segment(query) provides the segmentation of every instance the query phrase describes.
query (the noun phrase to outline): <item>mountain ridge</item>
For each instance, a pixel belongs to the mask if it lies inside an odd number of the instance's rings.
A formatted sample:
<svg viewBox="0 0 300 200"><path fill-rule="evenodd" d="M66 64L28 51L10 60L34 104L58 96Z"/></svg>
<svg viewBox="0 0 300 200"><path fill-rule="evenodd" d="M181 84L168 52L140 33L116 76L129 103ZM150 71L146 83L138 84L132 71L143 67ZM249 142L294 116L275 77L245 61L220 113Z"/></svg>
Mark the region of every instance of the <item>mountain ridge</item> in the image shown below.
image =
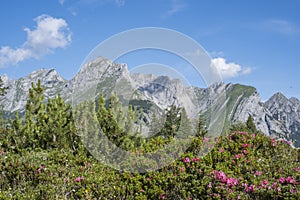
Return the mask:
<svg viewBox="0 0 300 200"><path fill-rule="evenodd" d="M238 84L226 83L216 83L206 88L201 88L193 86L185 87L180 80L165 76L157 76L150 74L144 74L130 73L127 68L127 64L118 64L102 57L98 58L85 64L77 74L71 79L67 80L62 77L53 69L41 69L34 71L26 76L16 80L11 79L7 76L3 76L4 85L9 87L7 94L0 100L6 112L24 112L28 91L32 82L36 82L40 79L45 88L45 100L53 97L59 93L66 101L71 102L72 98L79 98L97 95L99 93L103 93L107 95L114 91L118 92L126 98L132 98L141 101L147 101L152 102L154 106L162 110L173 104L186 108L188 115L195 116L202 112L207 112L212 105L212 109L219 113L211 118L212 121L224 120L224 124L235 123L239 121L245 122L250 114L253 118L258 129L268 135L274 135L289 140L293 140L296 146L300 146L300 102L296 97L287 98L281 92L276 93L263 103L255 87ZM132 91L129 95L128 91Z"/></svg>

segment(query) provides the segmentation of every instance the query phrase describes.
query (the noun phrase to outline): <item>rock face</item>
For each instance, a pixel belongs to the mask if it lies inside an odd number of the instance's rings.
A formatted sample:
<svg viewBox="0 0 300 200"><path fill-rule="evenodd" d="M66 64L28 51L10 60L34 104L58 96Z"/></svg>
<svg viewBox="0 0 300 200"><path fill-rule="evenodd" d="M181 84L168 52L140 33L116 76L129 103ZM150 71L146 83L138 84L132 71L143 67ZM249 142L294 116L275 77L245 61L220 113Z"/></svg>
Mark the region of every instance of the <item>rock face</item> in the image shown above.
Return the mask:
<svg viewBox="0 0 300 200"><path fill-rule="evenodd" d="M254 87L237 84L233 84L215 83L207 88L189 87L185 87L180 80L171 78L166 76L155 76L151 74L133 74L129 72L125 64L116 64L104 58L100 57L93 61L86 63L78 73L70 80L65 80L53 69L41 69L33 72L27 76L16 80L9 79L7 76L2 76L4 85L9 87L8 92L0 102L4 106L4 110L9 113L17 112L24 112L28 91L31 86L31 82L36 82L40 79L45 88L45 101L49 98L53 97L59 93L68 102L80 101L85 98L97 98L101 92L105 95L115 92L121 96L123 100L129 99L139 105L145 106L146 105L162 111L172 104L185 108L189 117L196 117L200 112L207 115L211 124L220 124L216 130L220 129L224 130L223 125L226 125L240 121L245 122L250 114L253 117L258 129L268 135L274 135L289 140L293 140L295 146L300 146L300 101L295 98L287 99L283 94L279 93L272 96L267 102L263 103Z"/></svg>
<svg viewBox="0 0 300 200"><path fill-rule="evenodd" d="M269 100L265 102L265 107L269 110L272 115L273 119L274 120L278 121L283 129L286 137L288 138L296 141L296 146L300 146L300 102L298 99L294 98L287 99L284 95L280 93L275 93Z"/></svg>
<svg viewBox="0 0 300 200"><path fill-rule="evenodd" d="M10 87L7 93L3 99L1 99L1 103L4 107L5 111L13 112L18 111L23 112L25 108L28 92L32 82L36 83L40 79L42 84L45 88L45 95L46 99L53 97L59 93L64 86L68 81L64 79L53 69L42 69L35 71L28 75L22 78L15 80L10 79L6 76L2 77L5 86Z"/></svg>

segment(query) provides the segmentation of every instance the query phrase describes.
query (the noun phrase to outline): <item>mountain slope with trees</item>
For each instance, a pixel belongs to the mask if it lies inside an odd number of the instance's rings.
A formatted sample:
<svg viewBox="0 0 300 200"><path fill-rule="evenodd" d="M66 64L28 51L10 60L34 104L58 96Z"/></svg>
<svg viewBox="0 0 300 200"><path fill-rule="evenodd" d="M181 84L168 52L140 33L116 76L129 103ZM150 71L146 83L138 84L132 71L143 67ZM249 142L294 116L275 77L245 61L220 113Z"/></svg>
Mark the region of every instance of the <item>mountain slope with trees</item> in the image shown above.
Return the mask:
<svg viewBox="0 0 300 200"><path fill-rule="evenodd" d="M216 138L207 137L201 116L199 116L197 134L192 138L192 142L182 155L176 159L169 165L157 170L146 173L135 173L116 170L107 166L95 159L83 145L82 140L86 136L77 133L72 119L77 116L61 97L57 96L44 103L43 98L43 87L39 81L37 84L32 84L26 106L25 116L12 118L10 125L0 130L0 161L1 165L0 182L0 199L7 199L298 199L300 195L300 150L292 147L288 141L271 138L257 131L251 116L248 117L247 123L231 127L232 132ZM169 118L165 123L161 132L158 132L146 141L140 134L138 129L132 129L137 111L131 110L126 117L122 116L121 106L116 96L106 99L102 96L96 106L96 102L86 102L96 114L96 119L110 140L122 148L132 152L132 158L138 157L162 147L171 141L181 139L176 137L178 122L173 116L184 118L184 111L180 108L174 107L167 110ZM210 149L203 158L200 153L206 147ZM126 130L131 130L132 134L125 135ZM117 122L124 121L119 127ZM90 113L83 113L83 117Z"/></svg>

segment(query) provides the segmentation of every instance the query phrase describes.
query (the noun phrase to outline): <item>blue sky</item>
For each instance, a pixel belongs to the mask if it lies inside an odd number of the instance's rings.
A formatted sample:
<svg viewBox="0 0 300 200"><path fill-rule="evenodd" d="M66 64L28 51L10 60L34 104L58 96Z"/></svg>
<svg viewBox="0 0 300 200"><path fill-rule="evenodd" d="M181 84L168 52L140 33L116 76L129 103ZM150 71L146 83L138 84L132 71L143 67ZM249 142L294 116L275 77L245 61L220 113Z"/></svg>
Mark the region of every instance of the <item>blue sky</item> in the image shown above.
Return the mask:
<svg viewBox="0 0 300 200"><path fill-rule="evenodd" d="M151 27L160 27L172 29L184 33L195 40L204 47L220 70L225 82L240 83L255 86L264 101L276 92L280 91L288 97L294 96L300 98L300 67L298 59L300 55L300 1L294 0L283 1L275 0L260 1L256 0L248 1L180 0L50 0L46 1L24 0L1 0L0 5L0 74L6 74L13 78L18 78L40 68L55 68L64 78L69 79L76 74L85 58L94 47L104 40L115 34L132 28ZM127 63L129 67L142 64L146 62L160 62L169 56L162 56L157 52L148 51L143 54L138 54L119 60ZM162 63L184 68L186 64L170 59L169 63Z"/></svg>

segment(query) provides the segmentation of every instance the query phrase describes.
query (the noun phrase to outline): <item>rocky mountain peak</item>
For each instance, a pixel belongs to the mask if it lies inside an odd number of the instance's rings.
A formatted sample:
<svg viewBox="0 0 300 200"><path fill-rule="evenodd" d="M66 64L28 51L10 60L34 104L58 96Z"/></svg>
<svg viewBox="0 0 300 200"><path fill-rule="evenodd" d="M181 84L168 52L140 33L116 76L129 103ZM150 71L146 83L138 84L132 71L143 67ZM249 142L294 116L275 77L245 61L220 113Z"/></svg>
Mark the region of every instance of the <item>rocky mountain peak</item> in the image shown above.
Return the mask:
<svg viewBox="0 0 300 200"><path fill-rule="evenodd" d="M192 87L185 87L179 79L171 78L167 76L157 76L150 74L129 73L126 64L118 64L99 56L98 58L83 65L80 71L70 80L66 80L59 75L54 69L43 69L37 70L24 77L17 80L13 80L6 76L1 76L5 85L9 86L8 92L0 102L4 106L4 110L10 113L16 111L23 112L26 104L28 91L31 86L31 82L36 82L40 79L45 89L45 99L53 97L59 93L68 103L73 99L81 100L79 98L94 97L101 93L110 95L114 90L125 97L133 95L137 104L146 105L145 102L149 102L162 111L172 104L186 108L188 116L197 116L200 112L204 113L210 110L210 106L214 105L213 109L218 112L212 120L215 121L221 121L225 119L225 124L230 124L240 121L245 122L250 114L253 117L258 129L266 134L279 136L289 140L294 140L298 142L297 145L300 146L300 101L295 98L288 99L281 93L276 93L267 101L263 103L257 91L254 87L231 83L227 84L222 82L213 84L206 88ZM76 91L76 94L71 92ZM70 99L70 94L73 95Z"/></svg>
<svg viewBox="0 0 300 200"><path fill-rule="evenodd" d="M275 102L273 101L279 102L283 102L281 103L288 101L288 99L283 93L279 92L276 93L270 97L271 98L267 101L271 102Z"/></svg>

